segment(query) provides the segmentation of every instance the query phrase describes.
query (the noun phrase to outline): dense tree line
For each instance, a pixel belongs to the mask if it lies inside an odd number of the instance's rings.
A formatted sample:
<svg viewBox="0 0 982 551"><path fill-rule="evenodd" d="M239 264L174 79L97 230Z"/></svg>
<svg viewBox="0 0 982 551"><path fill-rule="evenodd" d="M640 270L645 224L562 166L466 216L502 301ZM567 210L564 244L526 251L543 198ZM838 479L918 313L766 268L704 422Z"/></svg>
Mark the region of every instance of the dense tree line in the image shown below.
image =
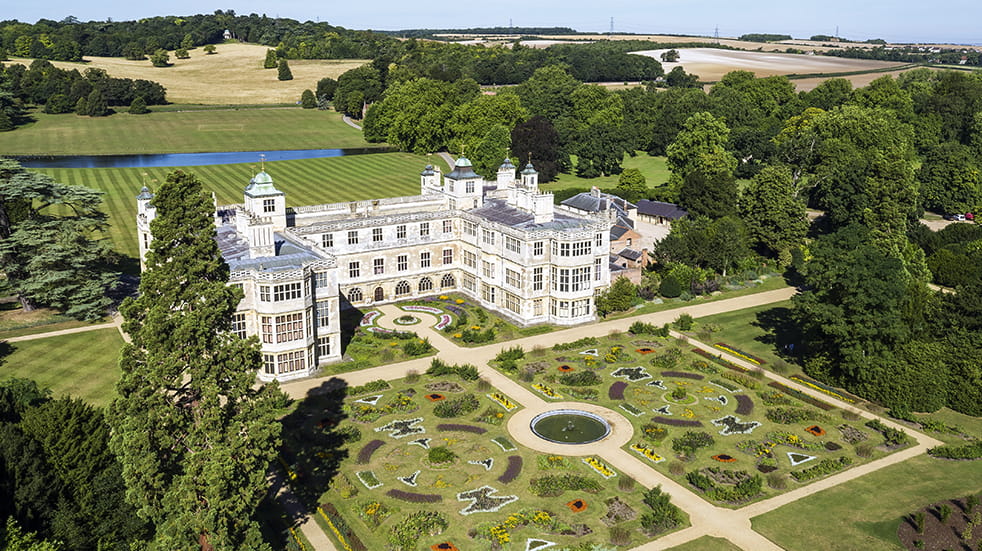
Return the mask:
<svg viewBox="0 0 982 551"><path fill-rule="evenodd" d="M202 45L221 43L227 29L239 40L276 47L281 57L310 59L315 58L373 58L394 44L395 40L382 34L365 31L352 31L325 23L269 17L255 14L240 17L232 10L219 10L212 14L154 17L131 21L96 21L82 22L72 17L57 21L42 19L33 24L11 21L0 22L0 49L13 56L78 62L84 56L126 57L132 59L141 59L161 48L166 50L189 49Z"/></svg>
<svg viewBox="0 0 982 551"><path fill-rule="evenodd" d="M971 66L977 66L982 65L982 53L973 49L956 49L946 48L933 53L928 47L918 46L892 46L888 48L884 46L871 48L857 47L834 48L821 52L822 55L858 59L867 59L896 62L917 63L961 64Z"/></svg>
<svg viewBox="0 0 982 551"><path fill-rule="evenodd" d="M144 106L166 104L166 89L157 82L139 79L115 78L102 69L88 68L84 71L59 69L46 60L37 59L28 68L20 64L0 65L0 130L9 130L27 120L24 109L30 105L43 106L44 112L54 114L75 112L82 115L100 116L109 114L112 107L129 106L139 98Z"/></svg>

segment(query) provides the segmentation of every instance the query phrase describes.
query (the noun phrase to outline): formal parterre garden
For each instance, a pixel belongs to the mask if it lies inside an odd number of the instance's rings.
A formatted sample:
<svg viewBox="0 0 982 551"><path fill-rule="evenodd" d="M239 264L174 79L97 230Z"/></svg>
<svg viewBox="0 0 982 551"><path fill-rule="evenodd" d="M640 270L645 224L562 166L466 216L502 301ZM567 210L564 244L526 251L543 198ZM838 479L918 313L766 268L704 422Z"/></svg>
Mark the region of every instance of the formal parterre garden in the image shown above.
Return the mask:
<svg viewBox="0 0 982 551"><path fill-rule="evenodd" d="M343 550L490 550L581 549L581 544L636 545L670 529L653 511L663 505L662 496L649 492L596 457L579 458L547 455L519 447L507 432L506 423L519 406L478 377L476 367L448 365L436 359L428 372L393 381L376 381L359 388L349 388L343 404L344 419L334 426L332 419L321 420L324 429L345 434L346 457L320 499L319 522ZM677 513L673 528L685 526L684 514ZM282 464L289 474L294 469L288 454ZM287 449L305 444L287 441ZM301 475L293 483L304 483Z"/></svg>
<svg viewBox="0 0 982 551"><path fill-rule="evenodd" d="M581 401L599 404L624 414L633 424L634 436L626 448L659 471L674 478L710 502L734 508L775 495L909 446L912 438L877 421L869 421L779 383L762 380L756 374L714 355L694 348L683 341L661 336L668 330L635 323L631 332L581 340L526 352L516 347L502 351L494 366L549 401ZM746 356L733 346L722 344L718 349Z"/></svg>
<svg viewBox="0 0 982 551"><path fill-rule="evenodd" d="M403 311L429 314L438 318L434 328L443 332L450 339L460 346L471 347L506 341L553 331L556 327L549 325L540 325L523 328L517 326L483 308L472 299L459 293L452 293L427 297L417 300L400 303L399 306Z"/></svg>

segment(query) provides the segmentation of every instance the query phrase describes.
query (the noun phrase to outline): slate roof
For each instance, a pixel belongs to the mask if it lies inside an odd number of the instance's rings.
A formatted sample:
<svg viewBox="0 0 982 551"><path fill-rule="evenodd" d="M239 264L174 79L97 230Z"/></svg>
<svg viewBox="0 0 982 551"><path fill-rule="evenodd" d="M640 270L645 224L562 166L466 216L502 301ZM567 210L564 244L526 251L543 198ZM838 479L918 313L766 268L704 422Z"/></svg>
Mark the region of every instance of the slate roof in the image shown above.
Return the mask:
<svg viewBox="0 0 982 551"><path fill-rule="evenodd" d="M275 256L255 258L250 258L248 241L230 224L224 224L217 229L216 239L224 259L229 266L230 271L238 271L251 270L270 272L300 269L307 263L322 259L311 251L288 240L279 234L274 234Z"/></svg>
<svg viewBox="0 0 982 551"><path fill-rule="evenodd" d="M591 212L600 212L608 210L612 208L617 210L619 214L626 217L628 209L635 208L633 204L625 201L618 196L600 192L599 196L595 196L590 192L582 192L561 202L562 205L581 210ZM623 208L626 202L627 208Z"/></svg>
<svg viewBox="0 0 982 551"><path fill-rule="evenodd" d="M638 213L650 216L658 216L674 220L687 216L688 212L684 209L675 204L671 203L657 201L643 200L637 202Z"/></svg>
<svg viewBox="0 0 982 551"><path fill-rule="evenodd" d="M486 199L482 207L468 211L470 213L490 221L526 231L551 229L556 230L581 228L589 225L591 221L556 212L552 221L538 224L534 222L534 217L532 213L510 206L502 199Z"/></svg>
<svg viewBox="0 0 982 551"><path fill-rule="evenodd" d="M629 248L625 248L618 253L618 256L625 258L629 260L635 261L639 260L642 256L642 252Z"/></svg>

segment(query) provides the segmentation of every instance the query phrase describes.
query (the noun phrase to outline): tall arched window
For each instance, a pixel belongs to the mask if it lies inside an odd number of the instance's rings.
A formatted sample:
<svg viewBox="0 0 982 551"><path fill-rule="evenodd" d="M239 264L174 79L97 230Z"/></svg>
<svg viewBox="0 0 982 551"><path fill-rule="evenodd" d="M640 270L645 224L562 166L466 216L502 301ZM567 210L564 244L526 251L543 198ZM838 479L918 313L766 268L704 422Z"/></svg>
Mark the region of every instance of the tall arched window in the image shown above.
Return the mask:
<svg viewBox="0 0 982 551"><path fill-rule="evenodd" d="M363 301L363 294L361 288L354 288L349 291L348 298L349 302L354 303Z"/></svg>
<svg viewBox="0 0 982 551"><path fill-rule="evenodd" d="M396 296L401 296L408 295L411 291L411 287L407 281L400 281L395 288L395 292Z"/></svg>
<svg viewBox="0 0 982 551"><path fill-rule="evenodd" d="M382 287L377 287L374 292L374 301L377 302L382 301L385 299L385 295L384 291Z"/></svg>
<svg viewBox="0 0 982 551"><path fill-rule="evenodd" d="M419 282L419 290L421 293L431 291L433 288L433 284L430 278L424 276Z"/></svg>
<svg viewBox="0 0 982 551"><path fill-rule="evenodd" d="M441 282L441 288L444 289L451 288L455 287L455 279L452 274L447 274L442 277Z"/></svg>

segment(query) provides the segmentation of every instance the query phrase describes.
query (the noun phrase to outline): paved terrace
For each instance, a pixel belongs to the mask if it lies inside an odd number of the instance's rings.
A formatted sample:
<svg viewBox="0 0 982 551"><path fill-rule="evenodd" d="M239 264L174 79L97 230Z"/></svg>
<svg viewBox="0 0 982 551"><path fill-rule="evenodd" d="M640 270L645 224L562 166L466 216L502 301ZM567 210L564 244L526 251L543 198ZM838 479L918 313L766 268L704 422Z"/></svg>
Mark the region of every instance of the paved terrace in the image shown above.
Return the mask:
<svg viewBox="0 0 982 551"><path fill-rule="evenodd" d="M736 509L715 506L673 479L661 474L621 448L633 435L631 424L619 413L593 404L570 402L560 404L547 402L517 382L487 365L502 349L520 345L528 351L537 346L546 348L585 337L605 335L613 331L626 332L633 322L642 321L659 326L673 321L684 312L696 318L783 301L794 295L795 289L785 288L740 297L690 305L665 311L581 326L526 338L472 348L461 347L431 327L437 321L434 315L430 325L425 321L430 314L411 312L425 322L410 328L422 337L427 337L438 351L437 357L449 363L476 365L482 377L520 406L507 425L510 435L521 445L544 452L566 455L597 455L610 465L635 479L647 489L659 485L671 495L672 501L689 515L691 526L635 547L631 551L653 551L671 548L706 535L726 539L742 549L753 551L782 550L780 546L751 529L752 518L807 496L924 453L928 448L942 444L937 440L860 409L771 372L765 372L766 377L869 419L877 418L889 426L901 428L917 441L914 446L880 459L822 479L792 491ZM601 414L611 423L611 433L601 442L573 447L549 443L535 436L529 428L529 421L537 414L562 407L572 407ZM424 373L433 357L414 360L336 375L350 386L358 386L377 379L390 380L404 378L409 372ZM337 551L324 533L308 516L300 528L317 551ZM302 399L325 382L325 378L312 378L283 384L282 389L295 399ZM406 313L393 305L384 305L379 308L383 315L376 322L385 329L407 330L402 326L396 326L392 321ZM754 369L756 365L689 338L689 344L709 351L745 368Z"/></svg>

